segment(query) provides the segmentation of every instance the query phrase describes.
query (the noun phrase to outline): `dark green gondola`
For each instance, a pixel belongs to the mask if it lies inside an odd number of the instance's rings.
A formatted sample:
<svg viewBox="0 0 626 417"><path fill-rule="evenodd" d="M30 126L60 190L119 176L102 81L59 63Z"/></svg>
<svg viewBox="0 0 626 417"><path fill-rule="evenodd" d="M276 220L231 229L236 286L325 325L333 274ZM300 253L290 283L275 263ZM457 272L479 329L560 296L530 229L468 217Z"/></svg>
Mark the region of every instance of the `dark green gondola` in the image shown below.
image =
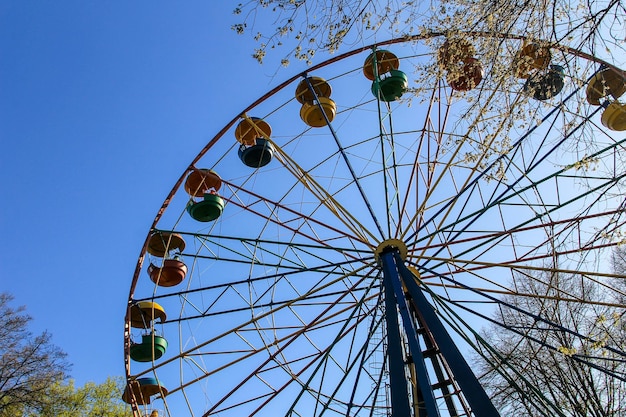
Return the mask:
<svg viewBox="0 0 626 417"><path fill-rule="evenodd" d="M142 335L142 343L133 343L130 347L130 356L132 360L139 362L149 362L161 358L167 349L168 343L164 337L152 334Z"/></svg>
<svg viewBox="0 0 626 417"><path fill-rule="evenodd" d="M399 60L396 55L389 51L385 50L379 50L370 54L366 59L363 66L363 72L366 78L372 80L371 92L374 96L382 101L387 102L398 100L408 89L408 77L404 72L399 70Z"/></svg>
<svg viewBox="0 0 626 417"><path fill-rule="evenodd" d="M381 101L389 102L400 99L403 94L408 90L408 78L406 74L399 70L391 70L389 73L383 74L383 78L372 83L371 90L375 97L379 97Z"/></svg>
<svg viewBox="0 0 626 417"><path fill-rule="evenodd" d="M256 168L264 167L270 163L273 157L275 150L273 145L267 139L257 138L255 144L251 146L241 145L238 152L239 157L244 164L249 167Z"/></svg>
<svg viewBox="0 0 626 417"><path fill-rule="evenodd" d="M219 218L223 211L225 205L223 200L219 195L211 193L206 193L203 200L198 202L190 201L187 206L187 210L191 217L196 220L202 222L210 222Z"/></svg>
<svg viewBox="0 0 626 417"><path fill-rule="evenodd" d="M564 86L564 68L559 65L550 65L548 72L538 72L530 75L524 86L524 91L531 95L536 99L542 101L552 98L561 92Z"/></svg>

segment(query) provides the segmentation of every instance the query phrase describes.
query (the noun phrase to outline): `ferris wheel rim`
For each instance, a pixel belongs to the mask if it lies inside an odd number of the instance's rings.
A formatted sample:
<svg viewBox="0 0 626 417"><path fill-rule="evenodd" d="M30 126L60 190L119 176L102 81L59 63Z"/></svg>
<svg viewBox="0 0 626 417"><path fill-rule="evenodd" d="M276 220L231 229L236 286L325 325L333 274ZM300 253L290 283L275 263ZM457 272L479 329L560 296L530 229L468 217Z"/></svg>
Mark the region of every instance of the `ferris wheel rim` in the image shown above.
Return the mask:
<svg viewBox="0 0 626 417"><path fill-rule="evenodd" d="M230 130L241 117L241 115L247 113L259 104L310 72L322 68L342 59L382 46L392 45L396 43L428 39L447 35L443 33L432 33L427 35L422 35L391 40L374 44L351 51L330 59L311 67L308 71L295 75L268 92L248 106L244 111L235 117L220 130L194 159L174 186L165 200L156 216L150 229L151 232L157 230L157 226L163 213L168 207L173 196L180 188L185 178L190 171L196 168L196 165L211 148L216 143ZM142 249L134 274L129 296L129 312L130 310L130 303L133 302L135 289L148 247L149 234ZM524 40L522 36L506 36L507 39ZM467 32L467 36L481 36L480 32ZM584 53L576 50L575 54L584 58ZM605 64L602 60L594 59L593 61L599 64ZM562 48L569 53L573 53L569 48ZM127 377L130 377L129 369L127 369Z"/></svg>

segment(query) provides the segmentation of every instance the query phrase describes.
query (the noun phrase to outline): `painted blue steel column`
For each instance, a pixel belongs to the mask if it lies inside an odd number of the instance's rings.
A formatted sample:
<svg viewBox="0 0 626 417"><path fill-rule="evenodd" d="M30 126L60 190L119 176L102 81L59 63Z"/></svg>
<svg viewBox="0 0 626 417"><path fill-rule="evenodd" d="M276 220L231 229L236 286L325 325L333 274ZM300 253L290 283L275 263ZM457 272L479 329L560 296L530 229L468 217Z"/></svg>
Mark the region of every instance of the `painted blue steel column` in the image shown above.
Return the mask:
<svg viewBox="0 0 626 417"><path fill-rule="evenodd" d="M415 302L442 355L443 355L451 369L453 375L470 406L474 415L482 417L500 417L500 415L460 352L457 347L419 287L412 272L405 266L398 253L394 253L397 264L397 268L409 293Z"/></svg>
<svg viewBox="0 0 626 417"><path fill-rule="evenodd" d="M385 306L385 315L387 331L387 352L389 368L392 416L411 416L410 406L403 354L402 344L393 287L385 272L383 278Z"/></svg>
<svg viewBox="0 0 626 417"><path fill-rule="evenodd" d="M402 319L402 323L408 343L417 376L418 388L422 394L427 417L439 417L440 415L433 392L432 387L419 343L417 332L410 314L398 272L398 268L394 254L397 254L397 250L387 252L383 252L380 257L383 268L383 281L385 288L386 311L395 313L397 305ZM404 390L407 391L407 385L405 369L403 363L402 370L402 379L400 383L404 384ZM411 414L396 413L395 407L392 412L394 417L410 416ZM392 315L396 317L396 329L398 323L396 314L387 314L387 316ZM390 323L388 321L388 332L394 331L390 327ZM393 381L392 379L392 403L393 401ZM392 310L388 309L393 300ZM406 402L408 405L408 393Z"/></svg>

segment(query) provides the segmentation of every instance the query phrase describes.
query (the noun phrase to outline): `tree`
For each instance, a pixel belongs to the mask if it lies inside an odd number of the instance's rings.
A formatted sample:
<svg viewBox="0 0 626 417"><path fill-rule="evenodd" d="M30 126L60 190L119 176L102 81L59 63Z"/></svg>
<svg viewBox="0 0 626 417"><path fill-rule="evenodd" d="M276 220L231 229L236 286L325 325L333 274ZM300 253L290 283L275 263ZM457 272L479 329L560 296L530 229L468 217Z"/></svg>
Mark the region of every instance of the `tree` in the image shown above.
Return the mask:
<svg viewBox="0 0 626 417"><path fill-rule="evenodd" d="M250 33L259 44L252 56L261 63L268 51L287 45L288 52L282 58L283 65L288 65L290 57L310 63L317 51L335 52L345 43L354 44L372 43L369 39L396 37L427 32L479 32L516 34L550 43L557 43L595 55L600 54L617 57L625 51L623 37L626 19L626 7L621 0L548 0L520 2L513 0L443 0L436 2L377 0L250 0L237 6L233 12L242 19L231 28L238 34Z"/></svg>
<svg viewBox="0 0 626 417"><path fill-rule="evenodd" d="M519 416L615 417L626 415L626 383L624 379L626 368L622 352L626 344L626 331L622 324L621 311L607 300L603 285L587 280L580 276L555 272L549 276L534 276L531 272L514 278L520 296L508 296L503 299L503 305L494 318L494 326L483 332L484 344L479 361L482 365L482 382L503 414Z"/></svg>
<svg viewBox="0 0 626 417"><path fill-rule="evenodd" d="M27 327L32 318L24 312L24 307L13 308L9 305L13 298L10 294L2 293L0 297L0 417L14 417L20 415L21 410L26 409L39 410L47 406L50 400L48 393L50 385L57 381L63 381L67 376L69 365L66 360L66 354L51 342L51 335L47 332L34 336Z"/></svg>
<svg viewBox="0 0 626 417"><path fill-rule="evenodd" d="M89 382L80 388L75 387L73 381L66 382L70 365L66 360L66 354L58 347L51 343L51 336L47 331L35 337L27 328L32 318L26 314L24 306L15 308L10 306L13 296L1 292L0 297L0 417L71 417L75 416L94 417L124 417L130 415L130 407L121 401L124 383L121 378L108 378L102 385Z"/></svg>
<svg viewBox="0 0 626 417"><path fill-rule="evenodd" d="M626 246L620 245L613 250L611 262L613 271L619 276L614 279L614 283L615 287L621 290L617 297L617 301L621 304L626 305Z"/></svg>
<svg viewBox="0 0 626 417"><path fill-rule="evenodd" d="M127 417L132 414L129 406L121 401L124 384L122 378L114 378L110 377L100 385L90 381L80 388L75 388L73 380L66 384L60 382L52 384L48 392L49 400L43 408L34 410L27 410L22 417L72 417L76 416L87 417Z"/></svg>

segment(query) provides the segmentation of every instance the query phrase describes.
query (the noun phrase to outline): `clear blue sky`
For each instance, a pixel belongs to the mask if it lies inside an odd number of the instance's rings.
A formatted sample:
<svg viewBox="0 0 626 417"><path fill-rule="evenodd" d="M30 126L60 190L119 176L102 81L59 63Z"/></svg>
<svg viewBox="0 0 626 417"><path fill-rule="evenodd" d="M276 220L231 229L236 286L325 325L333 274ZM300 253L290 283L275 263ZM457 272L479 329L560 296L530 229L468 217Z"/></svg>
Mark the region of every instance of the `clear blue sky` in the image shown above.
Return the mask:
<svg viewBox="0 0 626 417"><path fill-rule="evenodd" d="M271 61L262 66L250 57L255 44L250 38L235 35L229 28L238 19L231 12L236 2L204 1L169 2L158 0L109 1L67 0L60 1L0 0L0 235L0 290L14 294L16 305L25 305L33 318L32 331L51 331L54 343L67 352L77 384L123 374L123 321L131 279L139 252L155 214L172 186L204 144L241 110L280 81L297 73L297 67L282 68Z"/></svg>
<svg viewBox="0 0 626 417"><path fill-rule="evenodd" d="M130 282L139 251L153 218L170 188L205 142L238 112L276 83L296 71L291 67L274 79L277 65L259 66L251 57L254 42L231 31L233 3L208 1L167 2L163 1L77 1L41 2L18 0L0 2L0 162L1 186L0 231L2 236L0 256L0 290L14 294L16 305L25 305L33 318L32 331L51 331L54 343L67 352L78 384L123 374L123 320Z"/></svg>

